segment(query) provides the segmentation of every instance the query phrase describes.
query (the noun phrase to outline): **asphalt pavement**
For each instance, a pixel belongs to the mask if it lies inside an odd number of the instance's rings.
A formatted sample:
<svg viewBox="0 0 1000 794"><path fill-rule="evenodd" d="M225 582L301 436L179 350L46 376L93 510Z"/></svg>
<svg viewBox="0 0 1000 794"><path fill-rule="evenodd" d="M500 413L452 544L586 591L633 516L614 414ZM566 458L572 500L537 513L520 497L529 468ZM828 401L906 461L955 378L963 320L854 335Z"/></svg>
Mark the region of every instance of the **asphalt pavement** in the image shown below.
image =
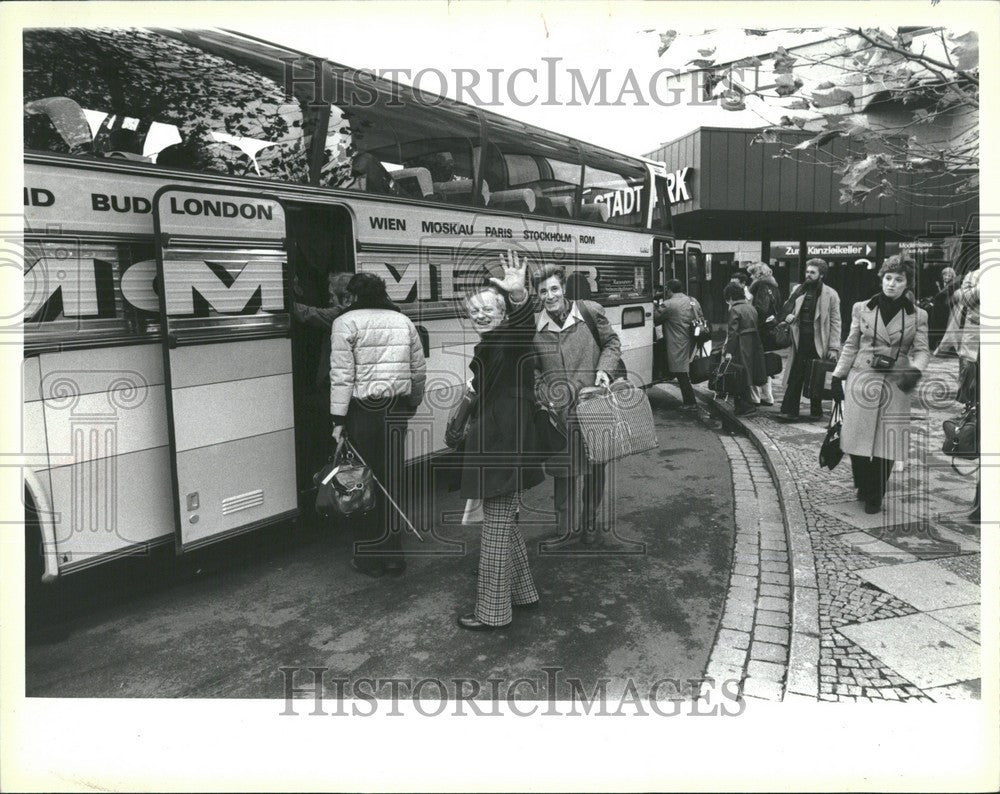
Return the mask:
<svg viewBox="0 0 1000 794"><path fill-rule="evenodd" d="M470 679L483 682L483 697L490 697L486 680L555 682L556 693L522 689L517 697L565 697L572 678L589 692L604 678L611 696L631 679L641 691L664 679L678 680L681 695L688 695L705 672L729 586L734 527L733 486L729 463L717 432L687 412L659 388L651 388L660 448L618 463L609 488L618 548L589 554L541 553L539 543L554 530L544 519L551 502L551 479L526 493L522 518L531 567L541 596L539 609L517 612L510 628L477 634L458 628L455 617L473 609L479 528L453 523L462 506L456 495L436 490L432 509L421 511L434 530L424 545L407 536L408 569L401 578L368 579L349 568L350 542L341 530L324 526L285 527L226 542L189 559L136 560L75 575L50 602L26 649L26 693L33 697L283 697L287 674L280 669L323 668L326 679Z"/></svg>

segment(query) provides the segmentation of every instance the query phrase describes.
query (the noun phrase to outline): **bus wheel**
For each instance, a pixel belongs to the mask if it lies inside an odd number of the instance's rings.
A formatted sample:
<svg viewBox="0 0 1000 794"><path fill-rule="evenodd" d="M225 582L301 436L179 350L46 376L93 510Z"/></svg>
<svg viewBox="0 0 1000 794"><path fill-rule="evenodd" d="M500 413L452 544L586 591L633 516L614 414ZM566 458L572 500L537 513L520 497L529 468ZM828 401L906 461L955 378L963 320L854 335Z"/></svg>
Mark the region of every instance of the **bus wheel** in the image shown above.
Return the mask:
<svg viewBox="0 0 1000 794"><path fill-rule="evenodd" d="M29 630L40 625L40 614L45 585L41 582L44 571L44 563L41 528L36 509L30 494L26 492L24 500L25 508L24 524L25 536L25 627Z"/></svg>

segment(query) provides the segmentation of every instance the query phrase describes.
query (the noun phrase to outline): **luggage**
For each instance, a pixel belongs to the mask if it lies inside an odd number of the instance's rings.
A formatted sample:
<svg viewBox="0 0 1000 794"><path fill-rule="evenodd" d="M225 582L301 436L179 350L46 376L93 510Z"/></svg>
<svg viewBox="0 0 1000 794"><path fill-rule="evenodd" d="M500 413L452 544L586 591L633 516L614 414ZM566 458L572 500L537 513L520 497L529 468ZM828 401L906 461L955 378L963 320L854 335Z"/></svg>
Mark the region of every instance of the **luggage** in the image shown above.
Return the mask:
<svg viewBox="0 0 1000 794"><path fill-rule="evenodd" d="M978 408L973 403L966 408L961 416L943 421L944 440L942 446L942 452L951 456L969 460L976 460L979 456L978 421Z"/></svg>
<svg viewBox="0 0 1000 794"><path fill-rule="evenodd" d="M375 506L375 487L379 488L389 503L421 543L425 540L370 468L345 435L331 459L322 469L313 476L313 481L317 488L315 511L324 518L348 518L368 512Z"/></svg>
<svg viewBox="0 0 1000 794"><path fill-rule="evenodd" d="M583 437L587 459L592 463L603 463L647 451L659 446L651 407L646 393L628 381L615 381L608 387L586 387L580 391L575 410L575 416Z"/></svg>
<svg viewBox="0 0 1000 794"><path fill-rule="evenodd" d="M317 491L315 507L317 513L324 517L341 517L345 518L372 510L375 501L374 478L371 469L360 460L347 438L339 445L333 457L313 478Z"/></svg>
<svg viewBox="0 0 1000 794"><path fill-rule="evenodd" d="M709 380L717 363L713 358L706 354L703 346L698 348L699 354L689 362L689 377L692 384L698 384Z"/></svg>
<svg viewBox="0 0 1000 794"><path fill-rule="evenodd" d="M819 453L819 464L821 468L827 468L832 471L839 463L844 455L840 443L842 427L842 401L835 401L825 437Z"/></svg>
<svg viewBox="0 0 1000 794"><path fill-rule="evenodd" d="M793 343L793 338L791 329L788 323L783 322L767 328L762 335L762 342L765 352L774 351L789 348Z"/></svg>
<svg viewBox="0 0 1000 794"><path fill-rule="evenodd" d="M836 362L818 359L813 359L810 374L803 385L803 396L811 399L815 395L824 400L832 398L832 374L836 367Z"/></svg>
<svg viewBox="0 0 1000 794"><path fill-rule="evenodd" d="M709 388L716 393L719 399L723 399L729 395L740 396L748 393L749 388L745 381L747 376L745 368L739 364L735 363L733 359L724 360L720 357L716 360L716 367L709 380Z"/></svg>

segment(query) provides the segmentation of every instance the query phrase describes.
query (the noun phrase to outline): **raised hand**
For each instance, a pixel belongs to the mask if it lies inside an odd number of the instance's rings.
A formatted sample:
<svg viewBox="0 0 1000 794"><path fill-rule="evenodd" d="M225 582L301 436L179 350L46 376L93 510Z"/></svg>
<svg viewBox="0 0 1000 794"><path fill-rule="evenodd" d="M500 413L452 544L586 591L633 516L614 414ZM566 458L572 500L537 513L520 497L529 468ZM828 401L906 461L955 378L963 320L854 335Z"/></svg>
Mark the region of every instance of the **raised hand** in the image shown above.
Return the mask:
<svg viewBox="0 0 1000 794"><path fill-rule="evenodd" d="M506 292L515 303L520 303L526 295L525 277L527 269L527 257L522 261L515 252L511 250L505 255L502 251L499 255L505 276L501 279L491 277L489 281Z"/></svg>

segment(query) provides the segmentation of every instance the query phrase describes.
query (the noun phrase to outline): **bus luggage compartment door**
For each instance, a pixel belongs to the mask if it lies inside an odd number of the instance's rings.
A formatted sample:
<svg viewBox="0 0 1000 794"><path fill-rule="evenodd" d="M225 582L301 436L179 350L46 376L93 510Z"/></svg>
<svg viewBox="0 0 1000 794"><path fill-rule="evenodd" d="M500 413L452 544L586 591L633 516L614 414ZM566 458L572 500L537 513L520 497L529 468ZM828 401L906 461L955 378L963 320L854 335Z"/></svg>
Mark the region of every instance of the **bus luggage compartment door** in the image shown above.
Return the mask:
<svg viewBox="0 0 1000 794"><path fill-rule="evenodd" d="M154 202L159 296L178 553L293 516L297 507L289 288L284 207L274 198L262 195L167 186L158 191ZM149 483L153 489L166 484Z"/></svg>

